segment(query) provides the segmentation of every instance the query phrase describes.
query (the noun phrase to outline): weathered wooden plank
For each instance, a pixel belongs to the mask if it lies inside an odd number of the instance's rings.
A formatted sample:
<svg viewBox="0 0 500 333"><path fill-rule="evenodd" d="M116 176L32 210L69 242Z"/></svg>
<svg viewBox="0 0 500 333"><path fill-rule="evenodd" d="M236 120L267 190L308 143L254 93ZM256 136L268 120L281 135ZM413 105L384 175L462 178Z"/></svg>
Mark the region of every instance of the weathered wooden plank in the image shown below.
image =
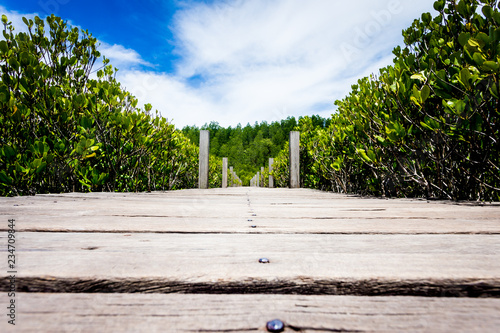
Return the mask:
<svg viewBox="0 0 500 333"><path fill-rule="evenodd" d="M9 326L5 320L0 321L0 331L5 332L136 332L146 330L150 332L266 332L266 322L278 318L286 324L285 332L482 332L496 332L500 326L500 299L393 297L320 296L286 295L186 295L172 294L168 295L150 294L56 294L18 293L18 315L15 328ZM2 295L2 305L6 296Z"/></svg>
<svg viewBox="0 0 500 333"><path fill-rule="evenodd" d="M171 286L183 285L190 292L200 292L192 287L199 285L203 288L222 286L219 292L229 291L234 292L261 286L261 292L278 292L284 288L287 292L336 294L341 287L348 284L344 293L378 294L377 290L383 290L379 294L407 294L404 290L426 288L432 291L422 293L428 295L447 295L443 291L450 290L452 296L470 296L468 290L472 289L489 296L497 296L500 292L500 243L497 235L363 235L203 234L157 234L135 233L128 234L76 233L40 233L22 232L17 235L16 251L19 261L17 266L19 287L23 290L46 290L57 291L57 285L67 279L90 280L90 285L104 279L105 289L122 278L137 286L143 280L163 286L167 292L180 292L184 290L170 290ZM257 261L263 257L269 258L270 264L262 264ZM48 277L47 281L36 282L38 277ZM6 234L0 236L0 242L6 242ZM49 289L53 281L55 290ZM38 282L43 288L36 289Z"/></svg>
<svg viewBox="0 0 500 333"><path fill-rule="evenodd" d="M228 189L192 190L145 194L101 193L50 195L39 195L32 197L0 198L0 212L6 220L14 217L19 231L141 232L175 232L190 233L211 232L234 233L287 233L400 234L433 234L438 233L461 234L500 234L500 205L487 205L455 204L447 202L428 202L420 200L388 200L350 197L336 194L300 189L226 188ZM6 230L6 225L0 225L0 230ZM256 224L256 228L249 227Z"/></svg>
<svg viewBox="0 0 500 333"><path fill-rule="evenodd" d="M73 278L51 277L22 277L16 279L16 292L78 293L155 293L168 294L177 293L186 294L190 293L217 294L277 294L322 295L389 296L459 297L500 298L499 280L472 279L462 280L458 279L450 280L385 280L381 278L366 280L346 280L338 279L318 280L308 279L304 277L294 280L269 280L248 278L240 281L210 281L194 282L161 278L95 278L87 277ZM7 292L9 282L9 278L1 278L2 286L0 290Z"/></svg>
<svg viewBox="0 0 500 333"><path fill-rule="evenodd" d="M66 252L76 266L81 258L94 262L93 256L88 257L84 249L96 247L94 254L106 256L95 262L119 260L130 257L132 263L140 262L137 251L145 255L160 253L158 265L169 265L175 261L179 267L189 267L188 261L197 266L200 259L221 264L224 272L230 275L235 271L248 272L235 279L248 277L258 256L273 256L272 268L281 261L279 272L292 272L296 275L276 275L273 269L266 268L271 275L280 278L294 277L304 270L314 279L325 277L368 279L372 276L353 275L342 267L358 270L363 267L382 277L391 276L391 272L400 270L400 262L416 262L415 270L431 274L399 276L393 278L484 278L476 272L493 273L486 278L497 278L499 273L494 270L498 257L499 205L480 206L407 200L362 199L308 190L233 188L222 190L194 190L146 194L99 193L54 195L0 199L0 210L6 219L16 218L16 227L22 237L26 237L26 254L34 266L51 258L45 256L55 244L62 244L57 250L65 253L58 264L65 265ZM80 234L29 234L27 230L50 231L85 231ZM227 264L228 259L237 265L245 262L251 266L237 269ZM309 269L311 265L319 267L329 267L337 273ZM443 272L450 262L457 265L442 276L433 274ZM27 276L42 274L51 275L51 269L37 273L26 271ZM114 235L93 233L100 231L122 233ZM203 265L195 273L204 276ZM147 276L151 272L143 271L139 276ZM193 249L192 244L207 244ZM176 249L172 260L171 249ZM144 248L147 243L156 245ZM160 277L166 272L158 271ZM58 257L49 260L57 262Z"/></svg>
<svg viewBox="0 0 500 333"><path fill-rule="evenodd" d="M496 221L459 221L451 219L444 220L414 219L393 219L389 220L381 219L366 220L357 218L331 219L306 219L265 218L250 216L233 218L229 217L219 218L188 217L136 216L105 216L101 215L93 216L75 216L70 220L52 216L23 215L21 216L12 214L6 218L16 218L18 231L43 232L77 232L94 233L98 232L113 233L211 233L244 234L353 234L412 234L416 235L435 234L487 234L496 235L500 234L500 227ZM0 231L6 231L6 226L1 226Z"/></svg>
<svg viewBox="0 0 500 333"><path fill-rule="evenodd" d="M500 271L500 205L459 204L418 200L388 200L356 197L299 189L228 188L222 189L146 193L77 193L16 198L0 198L0 213L6 221L12 217L16 221L18 331L51 331L136 331L146 327L151 331L264 331L265 321L279 317L288 324L286 331L368 331L372 332L417 331L496 331L499 323ZM7 302L8 277L2 276L0 280L1 297ZM74 294L83 293L157 293L157 295L111 294ZM306 295L366 295L378 297L310 296ZM21 291L59 292L63 294L26 294ZM1 332L10 328L5 321L0 323ZM269 258L270 264L260 264L258 258ZM0 233L0 243L6 243L6 233ZM0 271L6 271L6 261L0 265ZM387 297L378 295L404 295L408 297ZM415 298L407 295L440 297ZM494 297L485 300L469 297ZM449 299L442 296L467 297Z"/></svg>

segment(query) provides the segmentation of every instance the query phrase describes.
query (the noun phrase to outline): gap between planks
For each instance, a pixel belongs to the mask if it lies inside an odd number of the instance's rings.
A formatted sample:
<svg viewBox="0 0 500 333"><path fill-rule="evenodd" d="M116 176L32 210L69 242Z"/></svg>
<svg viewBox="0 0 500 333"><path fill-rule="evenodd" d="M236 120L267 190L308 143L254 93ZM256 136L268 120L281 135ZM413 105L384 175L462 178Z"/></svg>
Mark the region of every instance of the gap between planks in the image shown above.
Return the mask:
<svg viewBox="0 0 500 333"><path fill-rule="evenodd" d="M77 293L157 293L168 294L172 293L189 294L286 294L297 295L343 295L366 296L414 296L437 297L483 297L500 298L500 279L472 279L394 280L382 279L348 280L335 279L325 280L308 278L280 280L252 279L237 281L193 282L154 278L72 278L50 277L18 277L16 281L16 289L20 292ZM0 291L4 292L8 291L9 277L2 277L0 281Z"/></svg>

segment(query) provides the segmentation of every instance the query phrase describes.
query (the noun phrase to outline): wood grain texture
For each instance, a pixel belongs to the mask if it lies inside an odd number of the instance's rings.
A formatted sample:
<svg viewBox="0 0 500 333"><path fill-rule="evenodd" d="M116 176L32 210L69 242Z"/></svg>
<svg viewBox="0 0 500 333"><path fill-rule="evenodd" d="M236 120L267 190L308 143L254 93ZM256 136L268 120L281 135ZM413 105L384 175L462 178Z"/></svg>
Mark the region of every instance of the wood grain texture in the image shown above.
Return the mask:
<svg viewBox="0 0 500 333"><path fill-rule="evenodd" d="M277 318L285 322L286 326L285 332L478 332L484 333L496 332L500 326L500 299L401 297L310 296L294 295L215 295L171 294L167 295L153 294L57 294L18 293L19 316L15 329L7 326L5 320L0 321L0 331L5 332L225 332L265 332L266 322Z"/></svg>
<svg viewBox="0 0 500 333"><path fill-rule="evenodd" d="M194 282L221 281L243 281L247 279L284 280L309 280L350 279L363 280L382 278L390 280L425 279L443 280L450 279L500 279L500 243L497 235L351 235L209 234L159 234L137 233L124 234L106 233L44 233L18 232L17 248L19 277L51 276L65 278L83 277L108 278L134 278L155 277ZM269 258L270 264L261 264L257 261L263 257ZM1 233L0 242L6 243L6 233ZM2 271L6 263L1 262Z"/></svg>
<svg viewBox="0 0 500 333"><path fill-rule="evenodd" d="M8 218L16 220L16 279L18 314L16 332L88 332L109 331L132 332L247 332L264 331L267 320L278 318L286 321L286 332L496 332L500 324L500 205L413 200L364 198L300 189L228 188L220 189L146 193L78 193L39 195L32 197L0 198L1 231L6 231ZM0 304L7 304L8 275L0 275ZM10 332L5 320L1 320L0 332ZM7 232L0 232L0 244L6 244ZM6 272L7 260L1 260L0 271ZM269 264L258 263L263 256L269 259Z"/></svg>
<svg viewBox="0 0 500 333"><path fill-rule="evenodd" d="M5 219L14 218L20 231L101 232L210 233L353 234L500 234L500 205L489 205L454 204L449 202L430 202L415 200L360 198L302 189L228 188L205 190L189 190L159 193L79 193L44 195L28 197L0 198L0 213ZM6 224L0 224L0 230L6 230ZM256 224L255 230L249 227Z"/></svg>
<svg viewBox="0 0 500 333"><path fill-rule="evenodd" d="M388 280L382 279L360 280L343 280L339 279L319 280L300 278L302 279L272 280L249 278L239 281L215 281L193 282L182 280L173 280L165 278L86 278L40 277L22 277L16 279L16 290L24 292L73 293L151 293L170 294L175 293L190 294L281 294L304 295L344 295L367 296L414 296L437 297L463 297L500 298L500 281L472 279L462 280L455 279L441 280ZM8 292L9 278L1 278L0 283L4 286L1 291Z"/></svg>

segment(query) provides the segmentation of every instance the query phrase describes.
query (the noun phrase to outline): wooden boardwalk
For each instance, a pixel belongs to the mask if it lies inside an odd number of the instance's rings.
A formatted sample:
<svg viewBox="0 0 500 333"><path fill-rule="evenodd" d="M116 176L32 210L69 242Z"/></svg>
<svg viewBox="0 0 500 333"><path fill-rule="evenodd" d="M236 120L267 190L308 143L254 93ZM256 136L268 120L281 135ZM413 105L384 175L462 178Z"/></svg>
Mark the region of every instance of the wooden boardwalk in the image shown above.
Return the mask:
<svg viewBox="0 0 500 333"><path fill-rule="evenodd" d="M500 205L457 204L437 201L364 198L300 189L226 188L219 189L145 193L79 193L40 195L29 197L0 198L0 242L4 257L1 262L0 304L3 309L0 332L266 332L266 321L279 318L285 323L285 332L495 332L500 328ZM7 324L9 278L7 264L7 227L9 219L16 219L16 327ZM259 258L267 258L270 263L259 263Z"/></svg>

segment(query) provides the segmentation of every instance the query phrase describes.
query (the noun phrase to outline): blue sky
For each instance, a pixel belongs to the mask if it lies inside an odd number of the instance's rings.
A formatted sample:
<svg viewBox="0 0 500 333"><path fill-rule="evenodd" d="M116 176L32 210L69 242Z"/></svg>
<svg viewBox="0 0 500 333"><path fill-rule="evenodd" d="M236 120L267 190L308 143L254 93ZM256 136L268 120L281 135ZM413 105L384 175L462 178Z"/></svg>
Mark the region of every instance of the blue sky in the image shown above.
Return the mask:
<svg viewBox="0 0 500 333"><path fill-rule="evenodd" d="M318 114L327 118L335 111L334 100L343 98L359 78L378 72L378 68L392 63L392 48L402 44L401 32L425 11L435 14L432 7L434 0L306 0L212 0L200 1L178 0L116 1L38 0L0 0L0 11L8 16L18 31L23 29L22 17L46 16L53 13L74 26L89 30L101 43L100 51L119 69L117 79L140 100L141 104L149 103L180 128L186 125L201 125L215 120L223 126L278 120L291 116Z"/></svg>

